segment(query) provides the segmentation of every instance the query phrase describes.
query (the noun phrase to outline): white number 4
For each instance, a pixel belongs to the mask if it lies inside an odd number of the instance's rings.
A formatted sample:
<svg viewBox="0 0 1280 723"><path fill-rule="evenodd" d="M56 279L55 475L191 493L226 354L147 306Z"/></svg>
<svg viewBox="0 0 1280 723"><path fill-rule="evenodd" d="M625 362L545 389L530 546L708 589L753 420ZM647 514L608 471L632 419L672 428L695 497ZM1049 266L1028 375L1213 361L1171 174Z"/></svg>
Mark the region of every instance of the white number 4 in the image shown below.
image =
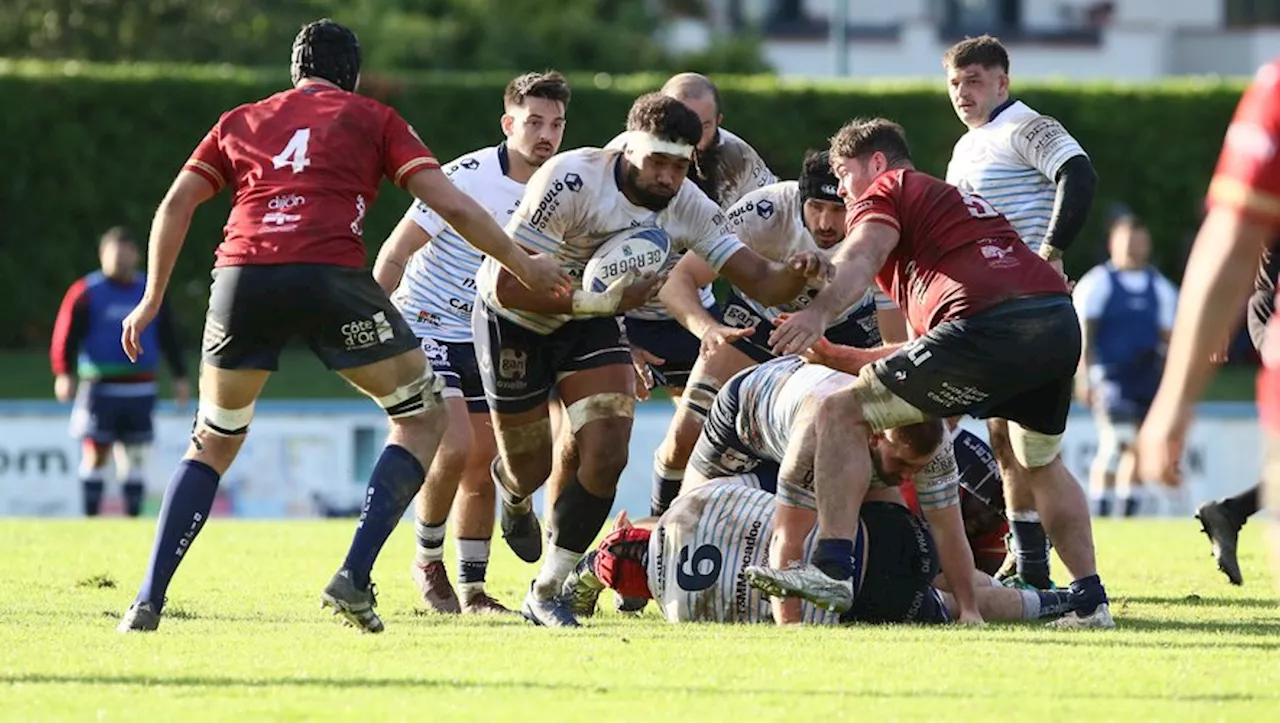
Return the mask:
<svg viewBox="0 0 1280 723"><path fill-rule="evenodd" d="M971 215L976 218L990 218L998 216L999 212L985 199L975 194L964 191L960 191L962 199Z"/></svg>
<svg viewBox="0 0 1280 723"><path fill-rule="evenodd" d="M301 172L310 164L310 160L307 156L307 152L310 134L310 128L297 129L285 148L277 155L272 158L274 168L278 170L287 165L291 166L293 173Z"/></svg>

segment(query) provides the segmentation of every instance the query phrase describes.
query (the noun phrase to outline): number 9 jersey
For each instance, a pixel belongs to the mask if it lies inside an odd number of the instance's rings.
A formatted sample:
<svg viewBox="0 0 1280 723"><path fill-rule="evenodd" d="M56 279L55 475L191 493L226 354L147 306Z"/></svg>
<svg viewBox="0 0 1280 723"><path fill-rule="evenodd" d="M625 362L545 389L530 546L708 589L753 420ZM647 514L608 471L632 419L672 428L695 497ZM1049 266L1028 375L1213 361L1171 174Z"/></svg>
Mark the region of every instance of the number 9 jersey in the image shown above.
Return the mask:
<svg viewBox="0 0 1280 723"><path fill-rule="evenodd" d="M204 138L183 167L210 182L215 192L232 185L233 203L217 253L216 267L305 263L364 269L366 253L362 238L364 217L384 176L401 187L414 172L440 168L433 154L395 110L374 100L329 85L308 84L226 112Z"/></svg>
<svg viewBox="0 0 1280 723"><path fill-rule="evenodd" d="M647 569L649 589L668 622L756 623L773 621L769 599L748 583L743 573L749 565L767 565L775 511L775 495L732 481L714 481L681 495L659 520L649 539ZM802 607L802 621L807 624L837 624L839 616L805 602ZM816 542L812 533L805 546L805 559L809 557Z"/></svg>

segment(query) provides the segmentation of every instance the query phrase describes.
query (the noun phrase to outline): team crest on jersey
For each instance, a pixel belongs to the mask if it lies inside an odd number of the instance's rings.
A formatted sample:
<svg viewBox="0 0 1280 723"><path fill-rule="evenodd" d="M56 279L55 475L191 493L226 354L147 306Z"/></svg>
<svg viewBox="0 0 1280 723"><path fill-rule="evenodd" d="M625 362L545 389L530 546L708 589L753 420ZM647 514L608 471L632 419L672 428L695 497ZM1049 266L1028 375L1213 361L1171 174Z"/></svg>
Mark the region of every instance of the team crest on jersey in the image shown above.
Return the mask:
<svg viewBox="0 0 1280 723"><path fill-rule="evenodd" d="M498 373L502 379L523 379L527 373L527 352L522 350L502 349L500 353Z"/></svg>
<svg viewBox="0 0 1280 723"><path fill-rule="evenodd" d="M468 158L461 161L460 164L463 168L470 170L474 170L478 168L480 164L478 160L474 158Z"/></svg>
<svg viewBox="0 0 1280 723"><path fill-rule="evenodd" d="M763 199L756 203L756 210L758 215L762 218L767 220L774 215L775 209L773 202L767 199Z"/></svg>
<svg viewBox="0 0 1280 723"><path fill-rule="evenodd" d="M570 172L566 174L564 181L565 181L565 185L571 192L577 192L581 190L583 186L583 182L579 174Z"/></svg>

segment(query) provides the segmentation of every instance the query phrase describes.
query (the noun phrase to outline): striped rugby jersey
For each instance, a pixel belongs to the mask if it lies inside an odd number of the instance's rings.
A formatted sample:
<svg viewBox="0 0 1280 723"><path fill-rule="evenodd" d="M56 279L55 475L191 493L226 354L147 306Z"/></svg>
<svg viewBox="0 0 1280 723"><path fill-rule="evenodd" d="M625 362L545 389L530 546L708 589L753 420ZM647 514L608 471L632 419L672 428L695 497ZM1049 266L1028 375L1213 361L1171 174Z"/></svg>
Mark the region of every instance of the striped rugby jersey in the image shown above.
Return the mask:
<svg viewBox="0 0 1280 723"><path fill-rule="evenodd" d="M683 250L692 250L718 271L730 257L744 246L736 237L723 232L724 215L717 206L692 183L684 182L665 210L655 211L634 205L622 194L619 167L622 151L583 147L554 156L533 175L519 206L506 228L517 244L530 251L555 255L565 272L580 282L585 265L604 240L616 233L633 227L652 226L662 228L672 240L671 252L662 272L669 272ZM542 314L503 307L495 295L499 264L486 257L476 278L480 296L500 317L540 334L549 334L573 318L571 314Z"/></svg>
<svg viewBox="0 0 1280 723"><path fill-rule="evenodd" d="M484 255L421 201L416 201L404 214L433 238L413 255L406 266L402 281L390 298L404 316L417 336L452 343L472 343L471 313L476 295L476 276ZM506 175L509 167L506 145L502 144L468 153L447 164L443 169L456 186L476 200L491 213L499 225L505 225L519 205L525 186Z"/></svg>
<svg viewBox="0 0 1280 723"><path fill-rule="evenodd" d="M669 622L759 623L773 621L769 599L748 583L743 573L749 565L767 565L775 513L775 496L728 479L709 483L680 496L660 519L649 540L647 567L649 588L660 611ZM801 620L807 624L837 624L839 615L803 602ZM805 540L804 559L809 559L816 544L816 532Z"/></svg>
<svg viewBox="0 0 1280 723"><path fill-rule="evenodd" d="M804 223L799 187L797 181L785 181L769 185L746 194L726 212L725 232L736 236L747 246L768 259L782 263L792 253L813 252L821 254L830 259L836 247L824 250L819 247ZM807 307L818 291L818 286L812 281L808 290L791 302L767 308L740 290L734 289L751 309L764 320L771 321L784 313L794 312ZM829 328L843 322L853 313L873 304L879 309L891 309L897 306L873 284L861 299L831 322Z"/></svg>
<svg viewBox="0 0 1280 723"><path fill-rule="evenodd" d="M1038 251L1048 231L1056 194L1056 176L1066 162L1073 157L1086 154L1079 144L1056 119L1040 114L1021 102L1012 100L993 111L993 118L984 125L970 130L957 141L944 179L964 191L976 193L988 201L1009 220L1023 240L1034 251Z"/></svg>

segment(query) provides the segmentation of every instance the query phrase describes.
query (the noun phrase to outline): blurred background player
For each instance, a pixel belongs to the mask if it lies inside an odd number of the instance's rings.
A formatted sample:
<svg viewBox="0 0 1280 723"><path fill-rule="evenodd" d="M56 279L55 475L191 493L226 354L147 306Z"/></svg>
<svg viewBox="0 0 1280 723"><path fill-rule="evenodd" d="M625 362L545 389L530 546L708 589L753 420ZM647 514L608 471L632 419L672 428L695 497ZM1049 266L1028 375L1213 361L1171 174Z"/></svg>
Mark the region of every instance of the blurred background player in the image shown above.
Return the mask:
<svg viewBox="0 0 1280 723"><path fill-rule="evenodd" d="M573 433L576 462L564 469L568 480L551 508L550 550L526 597L521 612L534 624L553 627L578 627L570 607L560 597L562 583L599 533L610 512L621 472L625 468L634 413L636 375L621 316L653 298L680 250L690 249L752 296L771 304L795 297L811 278L828 272L824 261L814 255L797 254L784 265L767 260L721 229L721 211L698 187L684 181L702 131L697 116L687 106L667 96L652 92L637 99L628 114L626 150L586 148L559 154L535 172L507 229L529 251L553 255L567 272L577 277L606 237L641 226L658 227L669 236L672 254L659 274L639 277L629 272L602 292L575 290L566 298L530 292L486 259L477 277L481 298L473 317L476 349L499 452L492 471L501 488L503 537L520 558L530 563L542 556L541 528L529 498L549 479L553 454L548 402L553 390L565 408L566 429Z"/></svg>
<svg viewBox="0 0 1280 723"><path fill-rule="evenodd" d="M488 469L497 452L473 342L471 319L476 293L475 277L484 256L422 201L414 203L379 251L373 274L419 338L435 373L447 383L443 394L451 422L415 502L416 555L411 571L424 601L432 609L445 613L511 613L484 591L496 505L495 486ZM526 73L509 82L504 92L500 127L506 138L501 144L469 153L444 166L452 182L488 209L498 223L505 224L513 214L533 173L557 152L563 138L570 87L558 72ZM458 596L451 585L442 559L446 519L455 504L454 531L457 541Z"/></svg>
<svg viewBox="0 0 1280 723"><path fill-rule="evenodd" d="M1098 430L1097 452L1090 468L1090 488L1098 516L1111 515L1113 488L1123 517L1138 515L1140 500L1133 443L1159 384L1176 308L1177 288L1150 263L1151 241L1148 229L1139 218L1129 215L1115 219L1108 236L1109 260L1086 273L1075 286L1072 296L1081 322L1083 347L1080 370L1076 377L1076 398L1092 407Z"/></svg>
<svg viewBox="0 0 1280 723"><path fill-rule="evenodd" d="M172 393L179 407L185 406L190 396L186 362L174 317L167 302L161 303L154 325L143 334L144 353L132 364L120 344L123 319L143 297L147 279L138 270L140 252L130 231L118 226L103 234L98 245L100 269L76 281L68 290L58 311L49 355L55 379L55 395L60 402L74 401L71 434L83 440L80 468L84 515L99 515L105 487L105 469L114 448L115 476L121 484L126 515L139 516L145 497L145 467L148 450L154 438L153 414L157 393L157 373L162 355L172 373Z"/></svg>
<svg viewBox="0 0 1280 723"><path fill-rule="evenodd" d="M1092 205L1097 180L1093 165L1081 146L1055 118L1042 115L1009 95L1009 54L996 38L985 35L956 43L943 56L951 102L959 118L969 129L955 145L945 180L965 191L977 193L1008 219L1024 243L1062 272L1062 254L1079 235ZM988 421L990 442L1001 468L1012 531L1012 545L1020 581L1043 588L1049 586L1048 543L1025 471L1012 453L1007 425L1001 420Z"/></svg>
<svg viewBox="0 0 1280 723"><path fill-rule="evenodd" d="M1237 557L1238 534L1244 523L1260 509L1261 482L1236 495L1203 503L1197 510L1196 517L1201 523L1203 531L1211 541L1213 555L1219 568L1233 585L1243 585L1243 580ZM1275 311L1276 282L1280 272L1280 255L1264 249L1258 272L1255 277L1254 290L1248 301L1246 321L1251 343L1260 354L1263 350L1268 324Z"/></svg>
<svg viewBox="0 0 1280 723"><path fill-rule="evenodd" d="M379 552L421 485L448 420L439 393L444 383L433 374L413 332L365 268L362 222L384 176L425 202L465 237L546 295L567 294L570 282L549 259L531 257L515 246L485 209L452 184L422 140L393 109L354 92L360 82L361 50L354 32L326 18L304 26L293 42L291 72L294 88L225 112L184 164L156 212L150 240L147 287L142 300L123 322L122 346L132 360L142 352L142 336L156 315L196 208L230 185L235 197L217 254L204 333L199 405L190 445L167 488L150 562L137 596L121 622L119 630L156 630L172 576L208 518L220 480L237 455L248 432L257 399L287 341L301 335L320 360L378 403L389 417L388 440L373 468L357 527L345 560L321 593L321 603L364 632L382 631L370 574Z"/></svg>
<svg viewBox="0 0 1280 723"><path fill-rule="evenodd" d="M696 257L687 257L678 263L659 295L669 312L701 342L702 350L661 446L655 451L655 477L651 497L651 514L659 516L679 493L688 460L717 392L735 372L775 358L767 342L775 318L805 307L820 286L815 283L796 299L771 307L753 301L731 286L720 317L703 307L699 290L708 287L717 275ZM799 180L774 183L749 193L728 209L724 228L749 247L770 259L782 260L792 253L803 251L828 254L842 240L845 209L826 152L812 152L803 159ZM835 318L825 335L840 344L865 347L906 340L905 321L896 306L873 286L852 308Z"/></svg>

